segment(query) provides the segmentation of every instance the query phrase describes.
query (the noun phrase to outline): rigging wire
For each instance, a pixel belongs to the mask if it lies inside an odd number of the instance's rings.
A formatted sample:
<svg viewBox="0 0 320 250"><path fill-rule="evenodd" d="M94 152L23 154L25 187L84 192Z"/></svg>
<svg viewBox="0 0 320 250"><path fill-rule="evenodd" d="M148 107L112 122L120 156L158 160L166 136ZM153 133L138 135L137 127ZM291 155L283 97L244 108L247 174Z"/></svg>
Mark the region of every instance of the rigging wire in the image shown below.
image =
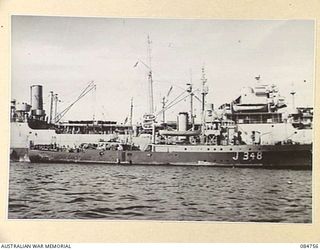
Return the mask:
<svg viewBox="0 0 320 250"><path fill-rule="evenodd" d="M59 122L66 114L76 102L77 102L93 89L97 86L94 83L94 81L91 81L81 93L76 100L72 103L70 105L57 115L57 122Z"/></svg>
<svg viewBox="0 0 320 250"><path fill-rule="evenodd" d="M195 94L193 93L199 90L197 89L189 93L185 96L184 95L181 99L177 100L180 97L186 92L187 92L187 90L183 91L180 95L168 104L166 108L161 110L161 111L156 114L156 118L157 117L164 111L166 111L177 104L184 100L192 94ZM197 96L196 98L200 101L200 100Z"/></svg>
<svg viewBox="0 0 320 250"><path fill-rule="evenodd" d="M188 91L186 90L185 90L173 100L170 102L169 103L167 106L169 106L179 98L186 92Z"/></svg>

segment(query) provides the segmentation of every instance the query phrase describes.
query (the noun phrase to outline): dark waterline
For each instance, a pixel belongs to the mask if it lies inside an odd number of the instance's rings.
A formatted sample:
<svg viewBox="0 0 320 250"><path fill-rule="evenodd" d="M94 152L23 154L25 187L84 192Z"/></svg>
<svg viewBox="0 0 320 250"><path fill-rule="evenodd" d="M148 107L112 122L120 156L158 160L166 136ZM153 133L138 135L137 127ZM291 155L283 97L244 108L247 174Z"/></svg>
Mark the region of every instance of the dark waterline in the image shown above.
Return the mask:
<svg viewBox="0 0 320 250"><path fill-rule="evenodd" d="M8 219L89 219L118 220L162 220L195 221L257 222L306 223L312 223L312 172L303 170L282 170L194 167L139 166L58 164L11 163L10 170L9 199Z"/></svg>

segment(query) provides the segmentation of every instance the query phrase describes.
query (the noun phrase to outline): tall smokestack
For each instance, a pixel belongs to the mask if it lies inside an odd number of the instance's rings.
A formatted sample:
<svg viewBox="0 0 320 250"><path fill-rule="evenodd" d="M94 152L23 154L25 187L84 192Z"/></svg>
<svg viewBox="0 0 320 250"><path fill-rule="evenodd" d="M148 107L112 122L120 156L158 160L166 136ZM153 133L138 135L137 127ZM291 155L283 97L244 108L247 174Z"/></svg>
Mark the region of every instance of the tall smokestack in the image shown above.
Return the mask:
<svg viewBox="0 0 320 250"><path fill-rule="evenodd" d="M43 110L43 97L42 86L40 85L32 85L30 88L31 95L31 99L30 101L32 108L32 110Z"/></svg>
<svg viewBox="0 0 320 250"><path fill-rule="evenodd" d="M31 105L31 114L34 119L44 120L45 116L45 112L43 109L43 95L42 86L40 85L33 85L30 87L30 91L31 101L30 99Z"/></svg>

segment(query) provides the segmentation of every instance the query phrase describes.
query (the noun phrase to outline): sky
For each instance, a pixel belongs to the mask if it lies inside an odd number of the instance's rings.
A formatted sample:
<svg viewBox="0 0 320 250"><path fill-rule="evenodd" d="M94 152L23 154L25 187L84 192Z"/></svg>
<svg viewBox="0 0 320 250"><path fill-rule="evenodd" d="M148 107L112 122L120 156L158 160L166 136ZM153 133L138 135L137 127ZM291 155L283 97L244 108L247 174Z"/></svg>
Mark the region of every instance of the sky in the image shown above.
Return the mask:
<svg viewBox="0 0 320 250"><path fill-rule="evenodd" d="M72 107L63 119L75 119L89 120L93 118L123 122L130 112L130 101L132 97L134 104L133 121L138 122L144 113L148 113L148 84L147 77L148 69L141 63L134 67L137 61L147 62L147 38L149 34L151 42L152 67L154 83L154 104L157 114L161 109L161 100L172 86L172 90L168 98L168 103L176 98L186 88L186 84L192 82L195 91L201 88L201 68L204 67L209 91L206 101L217 106L237 98L242 87L256 85L255 77L261 75L260 83L277 85L281 94L287 98L288 105L291 105L290 92L293 88L296 92L295 100L296 106L313 106L314 70L314 22L310 20L220 20L168 19L110 18L22 16L12 16L11 52L11 99L15 99L19 102L30 102L30 86L34 84L43 84L43 93L46 112L49 113L49 91L57 93L61 101L58 105L58 111L61 111L74 101L90 81L95 81L96 90L89 93ZM166 120L176 120L176 115L180 112L189 111L190 107L188 98L166 112ZM195 113L200 112L200 102L195 100ZM200 90L194 93L200 97Z"/></svg>

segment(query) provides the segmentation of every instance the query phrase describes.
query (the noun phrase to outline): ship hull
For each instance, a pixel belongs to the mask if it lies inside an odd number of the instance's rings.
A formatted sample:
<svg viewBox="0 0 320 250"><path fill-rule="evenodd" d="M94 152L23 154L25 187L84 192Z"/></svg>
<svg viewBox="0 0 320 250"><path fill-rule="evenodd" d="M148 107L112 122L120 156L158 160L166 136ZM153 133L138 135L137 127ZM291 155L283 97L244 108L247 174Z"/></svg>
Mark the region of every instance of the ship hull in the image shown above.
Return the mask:
<svg viewBox="0 0 320 250"><path fill-rule="evenodd" d="M179 151L173 152L157 152L135 151L105 151L90 149L78 152L65 152L53 151L29 150L29 157L31 162L40 163L84 163L136 165L154 165L201 166L224 167L244 167L267 168L311 169L312 169L312 145L294 145L272 146L263 146L218 146L214 148L210 148L209 152L193 152L195 151L183 152Z"/></svg>
<svg viewBox="0 0 320 250"><path fill-rule="evenodd" d="M22 147L18 147L14 148L10 148L10 161L28 161L28 148Z"/></svg>
<svg viewBox="0 0 320 250"><path fill-rule="evenodd" d="M35 129L31 128L27 122L11 122L10 135L10 161L23 161L27 158L28 154L28 150L31 143L34 144L52 144L54 143L67 146L72 147L76 145L78 146L83 143L95 143L99 141L108 141L114 138L114 134L57 134L54 129ZM127 135L119 135L118 137L125 140Z"/></svg>

